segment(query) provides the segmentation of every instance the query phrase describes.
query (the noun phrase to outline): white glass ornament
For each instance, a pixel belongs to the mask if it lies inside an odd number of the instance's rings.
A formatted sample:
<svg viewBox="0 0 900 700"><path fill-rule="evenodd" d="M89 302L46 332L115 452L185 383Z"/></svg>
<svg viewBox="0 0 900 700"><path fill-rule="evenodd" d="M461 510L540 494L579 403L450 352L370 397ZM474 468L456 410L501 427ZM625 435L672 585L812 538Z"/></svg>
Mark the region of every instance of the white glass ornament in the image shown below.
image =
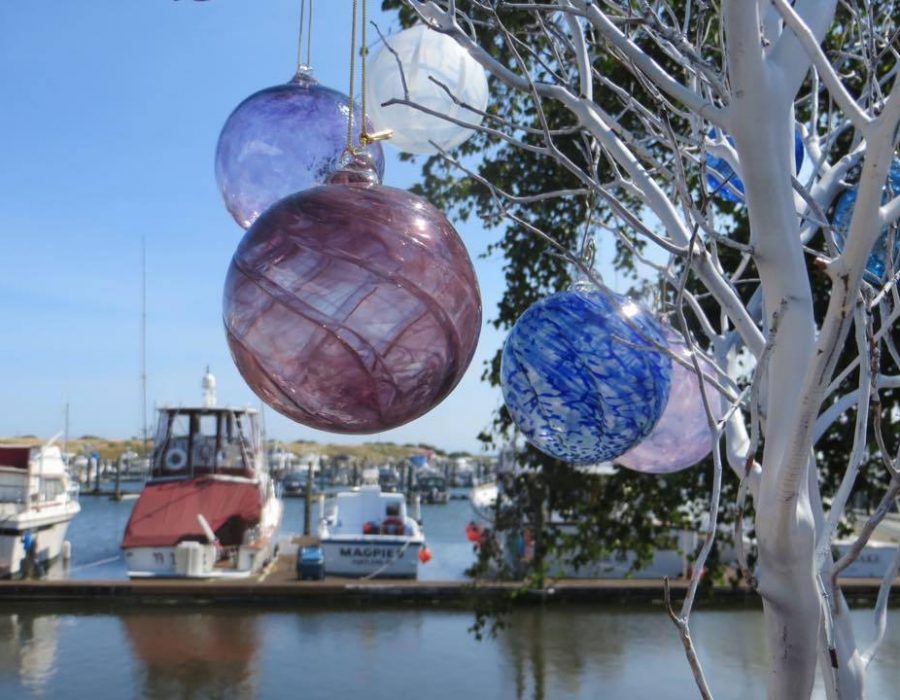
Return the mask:
<svg viewBox="0 0 900 700"><path fill-rule="evenodd" d="M439 152L433 143L446 151L459 145L475 134L474 130L405 105L381 106L390 99L405 99L404 78L410 101L447 117L473 124L481 123L478 114L454 102L447 90L461 102L481 111L487 107L488 87L484 69L458 42L444 34L420 24L384 39L386 44L376 53L367 66L367 111L376 131L391 129L394 133L389 143L404 152L431 155Z"/></svg>

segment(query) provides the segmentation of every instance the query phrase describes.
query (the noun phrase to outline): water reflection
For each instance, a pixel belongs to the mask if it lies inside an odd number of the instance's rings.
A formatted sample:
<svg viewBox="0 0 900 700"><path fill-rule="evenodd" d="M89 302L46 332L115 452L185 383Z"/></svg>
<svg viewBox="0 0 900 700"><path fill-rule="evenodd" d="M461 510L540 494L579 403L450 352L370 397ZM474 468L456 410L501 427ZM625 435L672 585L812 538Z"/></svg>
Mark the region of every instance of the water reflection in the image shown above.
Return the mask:
<svg viewBox="0 0 900 700"><path fill-rule="evenodd" d="M577 607L520 609L497 637L502 655L508 660L517 699L582 698L597 696L691 698L696 692L676 631L662 610L617 610ZM765 667L765 643L760 614L755 611L733 611L726 613L701 613L696 616L695 632L701 657L709 666L707 672L714 686L724 690L722 697L740 699L757 697L761 691L759 680Z"/></svg>
<svg viewBox="0 0 900 700"><path fill-rule="evenodd" d="M260 642L258 632L258 616L231 612L173 614L165 611L122 614L120 618L139 668L143 698L179 698L214 697L242 699L255 697L256 655Z"/></svg>
<svg viewBox="0 0 900 700"><path fill-rule="evenodd" d="M39 617L14 613L7 615L0 615L0 679L20 684L38 698L44 695L44 688L54 673L56 666L59 619L55 616L45 616Z"/></svg>
<svg viewBox="0 0 900 700"><path fill-rule="evenodd" d="M126 698L248 698L321 697L396 700L417 693L431 700L516 699L662 698L680 700L698 697L675 630L662 609L632 609L561 605L517 609L497 636L478 643L469 632L474 617L467 611L378 609L240 611L155 608L84 613L71 606L0 604L0 699L51 698L119 700ZM750 700L764 696L766 659L762 614L755 610L698 610L692 619L695 643L716 697L725 700ZM869 671L868 698L896 697L900 679L900 611L890 609L887 638ZM870 640L872 619L870 609L851 613L862 647ZM820 686L813 697L822 697Z"/></svg>
<svg viewBox="0 0 900 700"><path fill-rule="evenodd" d="M589 671L592 657L604 656L604 676L615 675L621 668L619 656L625 652L623 641L630 636L621 631L621 619L611 616L602 621L580 612L568 610L555 610L551 612L538 608L523 611L512 617L498 638L506 649L513 668L516 698L533 698L537 700L555 696L547 682L570 697L577 697L587 690L582 684L591 678Z"/></svg>

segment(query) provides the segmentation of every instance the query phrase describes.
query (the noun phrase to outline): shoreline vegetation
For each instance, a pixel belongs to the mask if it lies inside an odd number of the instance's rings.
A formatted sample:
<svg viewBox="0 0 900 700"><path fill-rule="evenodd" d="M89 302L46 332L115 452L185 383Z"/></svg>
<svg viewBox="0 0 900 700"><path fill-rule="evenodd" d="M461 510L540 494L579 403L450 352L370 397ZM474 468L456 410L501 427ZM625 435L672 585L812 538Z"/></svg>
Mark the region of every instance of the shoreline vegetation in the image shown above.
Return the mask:
<svg viewBox="0 0 900 700"><path fill-rule="evenodd" d="M413 455L429 452L442 459L468 458L474 460L484 459L489 456L462 451L449 451L424 443L402 445L391 442L370 442L359 444L326 443L306 440L288 441L269 439L265 442L268 449L282 449L299 457L314 452L328 458L345 456L353 460L374 464L402 461ZM66 451L76 455L98 453L103 460L113 460L127 452L142 453L144 441L140 438L114 439L87 434L67 441ZM45 443L47 439L30 435L0 437L0 445L9 444L36 446ZM148 439L148 450L152 450L154 440ZM61 446L63 441L60 437L54 442Z"/></svg>

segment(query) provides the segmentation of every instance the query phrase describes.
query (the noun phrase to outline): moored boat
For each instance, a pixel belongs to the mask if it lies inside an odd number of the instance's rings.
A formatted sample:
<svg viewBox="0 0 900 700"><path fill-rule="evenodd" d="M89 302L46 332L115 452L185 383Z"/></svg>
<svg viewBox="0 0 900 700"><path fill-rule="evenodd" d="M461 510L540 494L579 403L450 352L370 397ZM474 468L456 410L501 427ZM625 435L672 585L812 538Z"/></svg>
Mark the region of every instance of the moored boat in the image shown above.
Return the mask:
<svg viewBox="0 0 900 700"><path fill-rule="evenodd" d="M321 521L319 529L320 544L324 555L325 575L330 576L381 578L417 578L420 557L427 559L424 534L418 522L408 515L404 495L396 493L383 493L378 486L364 486L354 490L338 493L332 512Z"/></svg>
<svg viewBox="0 0 900 700"><path fill-rule="evenodd" d="M80 510L77 485L70 478L59 447L51 445L37 446L1 445L0 450L0 577L17 576L24 573L27 564L42 567L61 557L66 532L70 522Z"/></svg>
<svg viewBox="0 0 900 700"><path fill-rule="evenodd" d="M281 521L282 507L267 469L257 413L254 409L218 407L208 394L206 406L194 408L161 408L152 458L150 478L133 509L122 543L129 575L133 578L171 577L194 578L244 578L258 572L273 556L274 535Z"/></svg>
<svg viewBox="0 0 900 700"><path fill-rule="evenodd" d="M423 503L434 504L445 504L449 502L450 495L447 485L447 480L441 472L435 469L428 467L418 469L416 476L416 489Z"/></svg>

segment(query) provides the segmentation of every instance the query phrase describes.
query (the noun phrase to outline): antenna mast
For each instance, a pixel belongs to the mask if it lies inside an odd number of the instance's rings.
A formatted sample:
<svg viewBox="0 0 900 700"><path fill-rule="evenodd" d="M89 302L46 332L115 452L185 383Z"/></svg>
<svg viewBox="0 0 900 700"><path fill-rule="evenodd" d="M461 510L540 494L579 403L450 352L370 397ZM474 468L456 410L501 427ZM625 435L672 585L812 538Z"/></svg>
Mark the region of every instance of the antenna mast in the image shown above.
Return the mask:
<svg viewBox="0 0 900 700"><path fill-rule="evenodd" d="M146 304L146 238L142 235L142 249L141 266L142 270L141 281L141 299L142 303L141 324L141 358L142 410L142 419L143 459L147 459L148 447L147 418L147 383L146 360L146 323L147 319Z"/></svg>

